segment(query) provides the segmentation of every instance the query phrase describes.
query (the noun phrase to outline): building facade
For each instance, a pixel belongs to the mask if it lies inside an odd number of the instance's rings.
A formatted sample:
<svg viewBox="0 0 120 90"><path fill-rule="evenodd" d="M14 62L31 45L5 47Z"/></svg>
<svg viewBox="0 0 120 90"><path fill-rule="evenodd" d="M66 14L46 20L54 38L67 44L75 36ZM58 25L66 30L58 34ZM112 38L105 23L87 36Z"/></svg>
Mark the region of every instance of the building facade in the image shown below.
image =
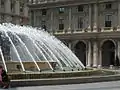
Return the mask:
<svg viewBox="0 0 120 90"><path fill-rule="evenodd" d="M29 1L25 0L0 0L0 23L5 23L10 22L10 23L23 25L24 24L28 24L28 11L27 2Z"/></svg>
<svg viewBox="0 0 120 90"><path fill-rule="evenodd" d="M115 66L116 65L120 66L119 65L119 60L120 54L119 56L120 50L120 0L29 0L30 15L31 21L31 25L42 28L49 32L51 32L58 38L66 44L76 55L82 62L86 67L108 67L111 65Z"/></svg>

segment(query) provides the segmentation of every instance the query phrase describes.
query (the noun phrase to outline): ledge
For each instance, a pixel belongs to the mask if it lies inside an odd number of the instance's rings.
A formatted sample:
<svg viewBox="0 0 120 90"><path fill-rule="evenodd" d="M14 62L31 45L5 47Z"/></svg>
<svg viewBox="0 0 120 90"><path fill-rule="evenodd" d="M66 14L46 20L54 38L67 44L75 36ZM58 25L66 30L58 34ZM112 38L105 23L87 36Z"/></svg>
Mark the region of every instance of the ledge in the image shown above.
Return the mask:
<svg viewBox="0 0 120 90"><path fill-rule="evenodd" d="M99 82L114 81L120 80L120 74L116 75L112 75L104 76L97 76L83 77L78 77L64 78L59 78L45 79L32 79L18 80L11 80L11 82L10 86L13 87L17 87L30 86L34 86L49 85L56 85L71 84L75 84L88 83Z"/></svg>

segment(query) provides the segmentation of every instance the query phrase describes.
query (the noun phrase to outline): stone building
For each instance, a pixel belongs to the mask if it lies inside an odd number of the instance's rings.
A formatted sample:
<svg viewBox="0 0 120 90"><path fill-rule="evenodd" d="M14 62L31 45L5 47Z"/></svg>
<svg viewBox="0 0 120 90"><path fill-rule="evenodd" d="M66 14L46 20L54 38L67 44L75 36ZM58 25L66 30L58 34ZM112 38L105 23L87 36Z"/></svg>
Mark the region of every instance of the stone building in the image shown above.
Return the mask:
<svg viewBox="0 0 120 90"><path fill-rule="evenodd" d="M21 25L29 23L28 22L28 11L27 2L29 1L25 0L0 0L0 23L10 22L16 24L20 24Z"/></svg>
<svg viewBox="0 0 120 90"><path fill-rule="evenodd" d="M120 0L29 0L29 4L31 21L31 25L38 27L41 27L47 31L52 33L58 38L66 44L76 55L83 63L85 66L90 67L108 67L111 65L119 65L119 60L120 54L119 56L120 50Z"/></svg>

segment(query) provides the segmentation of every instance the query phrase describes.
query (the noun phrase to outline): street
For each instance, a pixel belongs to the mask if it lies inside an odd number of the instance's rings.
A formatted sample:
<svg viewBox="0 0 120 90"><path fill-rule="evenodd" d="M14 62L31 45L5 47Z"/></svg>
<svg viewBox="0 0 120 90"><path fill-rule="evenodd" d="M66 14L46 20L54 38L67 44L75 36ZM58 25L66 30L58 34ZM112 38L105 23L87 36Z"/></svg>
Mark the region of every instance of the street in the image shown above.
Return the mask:
<svg viewBox="0 0 120 90"><path fill-rule="evenodd" d="M110 82L106 82L94 83L81 84L77 84L65 85L61 85L47 86L38 86L24 87L10 88L7 90L120 90L120 81L114 81ZM5 89L0 89L3 90Z"/></svg>

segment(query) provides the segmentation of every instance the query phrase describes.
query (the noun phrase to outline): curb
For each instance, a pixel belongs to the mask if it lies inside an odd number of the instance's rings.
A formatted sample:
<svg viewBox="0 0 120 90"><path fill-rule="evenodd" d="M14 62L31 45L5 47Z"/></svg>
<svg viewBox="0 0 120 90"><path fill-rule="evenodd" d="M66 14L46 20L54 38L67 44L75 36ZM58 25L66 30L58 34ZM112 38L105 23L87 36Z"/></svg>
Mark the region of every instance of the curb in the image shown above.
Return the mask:
<svg viewBox="0 0 120 90"><path fill-rule="evenodd" d="M116 75L112 75L104 76L97 76L83 77L78 77L64 78L57 78L43 79L32 79L18 80L11 80L10 86L13 87L18 87L31 86L35 86L50 85L57 85L72 84L76 84L87 83L100 82L115 81L120 80L120 74Z"/></svg>

